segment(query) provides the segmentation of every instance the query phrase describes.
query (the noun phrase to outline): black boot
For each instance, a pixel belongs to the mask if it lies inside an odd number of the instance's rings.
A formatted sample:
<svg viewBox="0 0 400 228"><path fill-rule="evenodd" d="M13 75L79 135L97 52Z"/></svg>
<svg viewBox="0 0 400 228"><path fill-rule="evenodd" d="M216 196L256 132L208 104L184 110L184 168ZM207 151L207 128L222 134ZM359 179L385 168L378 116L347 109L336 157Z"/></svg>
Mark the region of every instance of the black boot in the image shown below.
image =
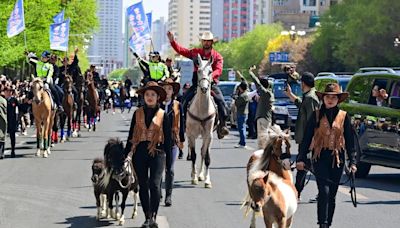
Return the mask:
<svg viewBox="0 0 400 228"><path fill-rule="evenodd" d="M153 228L158 228L158 224L156 222L156 215L154 215L150 220L150 226L148 227Z"/></svg>
<svg viewBox="0 0 400 228"><path fill-rule="evenodd" d="M329 225L327 224L320 224L319 227L322 228L329 228Z"/></svg>
<svg viewBox="0 0 400 228"><path fill-rule="evenodd" d="M222 139L223 138L227 135L229 134L229 130L226 125L226 121L221 119L218 125L217 129L217 133L218 139Z"/></svg>
<svg viewBox="0 0 400 228"><path fill-rule="evenodd" d="M151 220L150 218L146 218L145 222L142 224L141 228L150 228Z"/></svg>
<svg viewBox="0 0 400 228"><path fill-rule="evenodd" d="M16 157L15 152L16 151L12 151L11 154L11 158L15 158Z"/></svg>
<svg viewBox="0 0 400 228"><path fill-rule="evenodd" d="M165 206L168 207L172 206L172 199L171 194L166 194L165 201Z"/></svg>
<svg viewBox="0 0 400 228"><path fill-rule="evenodd" d="M183 157L183 153L182 149L179 149L179 152L178 159L182 159Z"/></svg>

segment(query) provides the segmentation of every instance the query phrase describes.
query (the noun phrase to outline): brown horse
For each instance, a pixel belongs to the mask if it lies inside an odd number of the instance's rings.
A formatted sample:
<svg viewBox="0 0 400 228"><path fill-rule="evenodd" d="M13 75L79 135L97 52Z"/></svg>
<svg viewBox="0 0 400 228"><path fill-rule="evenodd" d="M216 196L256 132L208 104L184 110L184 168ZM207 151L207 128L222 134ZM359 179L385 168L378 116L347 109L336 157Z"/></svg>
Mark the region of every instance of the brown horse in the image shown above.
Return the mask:
<svg viewBox="0 0 400 228"><path fill-rule="evenodd" d="M265 149L256 151L251 155L247 165L247 180L249 195L244 203L248 205L246 213L248 212L251 206L253 209L251 224L251 228L255 228L255 213L262 208L266 227L271 228L273 223L277 223L279 228L290 227L293 219L293 215L297 208L297 192L293 183L293 179L290 167L290 162L289 157L281 161L281 155L284 153L290 155L290 135L288 131L282 131L279 126L275 125L270 127L266 133L268 134L268 140Z"/></svg>
<svg viewBox="0 0 400 228"><path fill-rule="evenodd" d="M83 76L81 75L75 79L74 83L78 94L77 99L75 102L77 103L77 109L75 113L75 115L72 122L73 122L73 128L74 130L73 135L74 137L78 136L79 138L80 134L80 131L81 121L83 110L84 102L85 98L84 93L85 81Z"/></svg>
<svg viewBox="0 0 400 228"><path fill-rule="evenodd" d="M103 187L100 183L103 178L104 178L105 174L105 164L104 159L98 158L97 158L93 160L92 167L92 176L91 178L94 190L95 200L96 198L97 213L97 217L96 215L97 220L106 216L106 197L107 192L105 187Z"/></svg>
<svg viewBox="0 0 400 228"><path fill-rule="evenodd" d="M100 110L99 105L99 97L94 83L93 76L90 72L87 75L87 80L86 78L88 88L87 95L88 104L87 111L87 120L89 127L89 132L91 129L91 125L93 122L93 131L97 130L96 129L96 122L97 114Z"/></svg>
<svg viewBox="0 0 400 228"><path fill-rule="evenodd" d="M65 77L65 81L63 86L64 96L62 103L64 111L65 112L61 114L60 124L61 128L61 142L65 142L65 140L69 140L69 137L71 137L73 113L74 112L73 107L74 100L72 90L73 81L71 76L67 75ZM67 120L67 138L65 138L64 131L64 129L65 123Z"/></svg>
<svg viewBox="0 0 400 228"><path fill-rule="evenodd" d="M50 149L50 136L54 119L55 112L56 111L52 110L51 97L49 93L44 90L44 86L43 81L39 78L35 78L32 83L32 88L33 96L32 109L35 121L37 140L37 149L36 156L41 156L42 153L46 159L51 152Z"/></svg>

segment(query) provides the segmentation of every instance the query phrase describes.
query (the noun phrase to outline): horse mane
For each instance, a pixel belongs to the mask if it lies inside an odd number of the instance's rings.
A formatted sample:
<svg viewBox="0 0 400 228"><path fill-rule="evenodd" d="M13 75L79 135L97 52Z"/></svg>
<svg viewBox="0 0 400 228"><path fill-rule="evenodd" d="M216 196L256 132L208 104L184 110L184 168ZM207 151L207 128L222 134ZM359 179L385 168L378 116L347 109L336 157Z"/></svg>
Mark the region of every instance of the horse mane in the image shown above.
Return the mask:
<svg viewBox="0 0 400 228"><path fill-rule="evenodd" d="M124 148L123 146L123 142L118 138L110 138L107 143L104 149L104 157L105 169L105 173L104 177L100 182L100 186L104 187L105 188L109 185L111 178L112 171L108 159L109 154L112 147L117 145L121 146L122 150Z"/></svg>
<svg viewBox="0 0 400 228"><path fill-rule="evenodd" d="M32 84L37 83L39 83L40 86L43 87L43 80L41 78L37 77L32 80Z"/></svg>
<svg viewBox="0 0 400 228"><path fill-rule="evenodd" d="M260 159L260 161L258 169L261 170L267 170L273 151L273 147L277 139L281 137L285 138L289 138L291 133L287 133L283 131L282 130L277 124L271 126L264 132L260 132L260 137L267 141L265 146L264 151Z"/></svg>
<svg viewBox="0 0 400 228"><path fill-rule="evenodd" d="M104 159L102 158L97 158L93 159L92 165L93 164L102 163L104 163Z"/></svg>

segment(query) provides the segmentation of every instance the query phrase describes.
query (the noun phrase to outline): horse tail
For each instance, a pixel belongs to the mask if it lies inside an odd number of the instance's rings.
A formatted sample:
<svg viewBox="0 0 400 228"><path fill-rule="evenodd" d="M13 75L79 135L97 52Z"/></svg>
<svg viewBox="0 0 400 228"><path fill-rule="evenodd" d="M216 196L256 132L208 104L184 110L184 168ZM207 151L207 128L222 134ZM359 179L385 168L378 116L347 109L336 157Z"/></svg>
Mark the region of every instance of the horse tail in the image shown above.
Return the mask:
<svg viewBox="0 0 400 228"><path fill-rule="evenodd" d="M252 200L250 196L249 191L247 191L245 196L242 201L242 204L240 208L241 210L244 209L244 217L246 218L251 209L251 202Z"/></svg>

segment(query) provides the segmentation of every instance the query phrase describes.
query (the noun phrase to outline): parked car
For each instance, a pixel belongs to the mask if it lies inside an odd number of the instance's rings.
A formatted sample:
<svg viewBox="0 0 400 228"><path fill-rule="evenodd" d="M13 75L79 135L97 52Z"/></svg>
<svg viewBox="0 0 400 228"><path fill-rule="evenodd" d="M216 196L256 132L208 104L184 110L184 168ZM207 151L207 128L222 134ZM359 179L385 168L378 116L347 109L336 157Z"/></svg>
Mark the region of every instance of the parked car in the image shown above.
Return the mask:
<svg viewBox="0 0 400 228"><path fill-rule="evenodd" d="M342 90L343 91L345 91L349 82L353 75L351 74L347 74L337 75L333 73L330 74L330 76L327 72L322 72L326 74L327 75L321 76L320 77L321 73L319 73L315 79L315 87L317 91L322 91L324 90L326 85L330 83L338 83Z"/></svg>
<svg viewBox="0 0 400 228"><path fill-rule="evenodd" d="M273 114L273 122L285 129L289 128L293 131L295 128L295 123L297 119L298 109L296 105L292 102L290 100L284 92L285 87L286 79L277 79L272 81L272 85L274 97L275 98ZM291 83L290 85L293 93L297 96L302 96L301 87L299 83Z"/></svg>
<svg viewBox="0 0 400 228"><path fill-rule="evenodd" d="M218 86L223 94L224 100L228 108L228 110L230 110L232 106L232 103L234 103L233 98L233 96L237 88L237 86L241 83L237 81L222 81L218 83ZM228 113L228 122L229 120L232 124L232 116L231 113ZM233 118L236 119L236 116ZM233 105L234 107L234 104Z"/></svg>
<svg viewBox="0 0 400 228"><path fill-rule="evenodd" d="M350 96L346 101L341 104L341 108L349 113L356 132L355 137L358 165L357 177L366 177L369 173L371 165L380 165L395 168L400 168L400 72L398 69L386 68L361 68L351 79L347 87ZM382 102L377 102L376 96L378 88L386 90L388 97Z"/></svg>

